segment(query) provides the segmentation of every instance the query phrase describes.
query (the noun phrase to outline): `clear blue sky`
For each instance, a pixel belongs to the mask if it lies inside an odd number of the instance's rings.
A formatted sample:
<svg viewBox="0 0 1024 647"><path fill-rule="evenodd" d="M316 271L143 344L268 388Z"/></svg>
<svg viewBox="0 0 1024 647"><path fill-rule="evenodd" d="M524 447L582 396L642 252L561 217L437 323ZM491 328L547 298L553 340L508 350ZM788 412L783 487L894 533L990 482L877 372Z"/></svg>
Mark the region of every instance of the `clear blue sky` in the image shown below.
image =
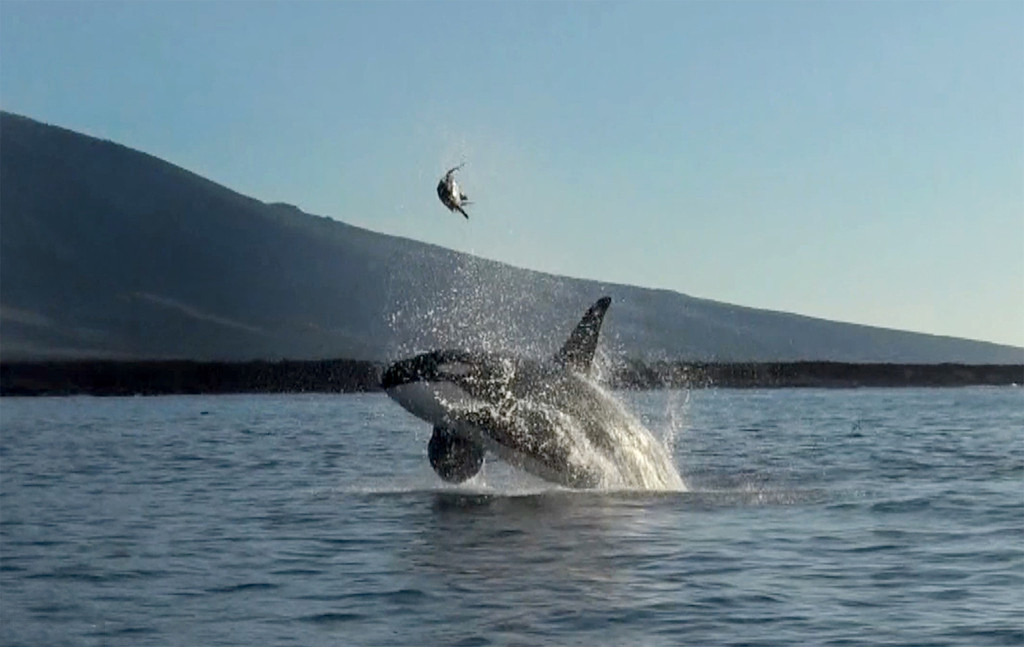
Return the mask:
<svg viewBox="0 0 1024 647"><path fill-rule="evenodd" d="M721 301L846 321L1024 345L1024 2L504 2L28 2L4 0L0 4L0 104L4 109L139 148L260 200L290 202L319 215L543 271L672 290ZM433 187L446 168L464 160L464 188L474 201L469 222L441 207Z"/></svg>

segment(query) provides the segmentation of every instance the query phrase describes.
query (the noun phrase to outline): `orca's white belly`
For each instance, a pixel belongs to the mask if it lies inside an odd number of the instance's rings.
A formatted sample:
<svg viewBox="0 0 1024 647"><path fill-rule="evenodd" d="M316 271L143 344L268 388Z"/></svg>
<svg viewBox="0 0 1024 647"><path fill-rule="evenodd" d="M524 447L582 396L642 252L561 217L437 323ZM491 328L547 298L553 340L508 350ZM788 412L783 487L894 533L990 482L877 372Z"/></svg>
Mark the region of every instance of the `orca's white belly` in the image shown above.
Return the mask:
<svg viewBox="0 0 1024 647"><path fill-rule="evenodd" d="M452 411L465 411L479 405L479 401L468 393L451 382L439 381L417 381L400 385L387 389L387 394L404 408L414 415L435 425L448 427L454 423L451 417Z"/></svg>

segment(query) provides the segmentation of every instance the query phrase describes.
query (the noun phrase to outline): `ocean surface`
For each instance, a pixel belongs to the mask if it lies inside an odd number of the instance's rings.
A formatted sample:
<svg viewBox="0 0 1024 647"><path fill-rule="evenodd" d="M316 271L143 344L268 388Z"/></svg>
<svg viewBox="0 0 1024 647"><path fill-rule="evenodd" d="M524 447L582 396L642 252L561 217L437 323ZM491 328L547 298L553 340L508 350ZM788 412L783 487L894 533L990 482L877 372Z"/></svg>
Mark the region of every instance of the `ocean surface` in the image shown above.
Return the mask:
<svg viewBox="0 0 1024 647"><path fill-rule="evenodd" d="M1 399L0 414L0 645L43 645L1024 645L1024 388L964 388L960 389L744 390L661 391L617 394L667 447L688 491L567 491L489 460L482 475L460 487L443 485L433 474L424 455L430 429L381 394Z"/></svg>

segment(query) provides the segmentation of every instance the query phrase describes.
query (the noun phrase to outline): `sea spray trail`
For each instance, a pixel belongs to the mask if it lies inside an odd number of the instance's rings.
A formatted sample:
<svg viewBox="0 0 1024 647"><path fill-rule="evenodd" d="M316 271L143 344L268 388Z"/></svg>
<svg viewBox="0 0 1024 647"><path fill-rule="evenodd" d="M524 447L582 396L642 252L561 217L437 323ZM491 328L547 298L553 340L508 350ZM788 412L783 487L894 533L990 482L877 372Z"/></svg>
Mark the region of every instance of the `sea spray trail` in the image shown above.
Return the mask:
<svg viewBox="0 0 1024 647"><path fill-rule="evenodd" d="M445 267L442 273L422 265L424 258L415 258L409 263L392 266L388 281L398 284L414 276L422 288L418 291L389 293L393 300L386 318L393 342L389 352L392 359L411 355L428 348L476 348L489 351L508 351L539 356L554 352L556 345L552 343L552 334L558 330L555 340L570 330L576 313L569 314L560 307L557 311L536 308L538 300L568 305L571 293L551 277L540 275L522 276L513 268L470 255L445 254L437 261Z"/></svg>

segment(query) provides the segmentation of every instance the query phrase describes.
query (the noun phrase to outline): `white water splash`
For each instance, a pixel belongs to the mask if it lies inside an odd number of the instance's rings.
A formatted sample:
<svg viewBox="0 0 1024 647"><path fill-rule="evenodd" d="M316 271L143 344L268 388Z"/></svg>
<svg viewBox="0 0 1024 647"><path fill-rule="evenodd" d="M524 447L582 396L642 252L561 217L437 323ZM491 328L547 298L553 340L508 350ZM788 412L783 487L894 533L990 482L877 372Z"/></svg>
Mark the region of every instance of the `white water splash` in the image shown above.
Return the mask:
<svg viewBox="0 0 1024 647"><path fill-rule="evenodd" d="M602 427L608 434L607 443L601 442L595 443L584 427L575 420L566 417L562 430L580 452L579 458L598 467L601 477L600 488L611 490L648 490L685 491L686 487L674 464L673 458L667 446L658 440L624 405L612 392L592 383L604 402L605 415L614 412Z"/></svg>

